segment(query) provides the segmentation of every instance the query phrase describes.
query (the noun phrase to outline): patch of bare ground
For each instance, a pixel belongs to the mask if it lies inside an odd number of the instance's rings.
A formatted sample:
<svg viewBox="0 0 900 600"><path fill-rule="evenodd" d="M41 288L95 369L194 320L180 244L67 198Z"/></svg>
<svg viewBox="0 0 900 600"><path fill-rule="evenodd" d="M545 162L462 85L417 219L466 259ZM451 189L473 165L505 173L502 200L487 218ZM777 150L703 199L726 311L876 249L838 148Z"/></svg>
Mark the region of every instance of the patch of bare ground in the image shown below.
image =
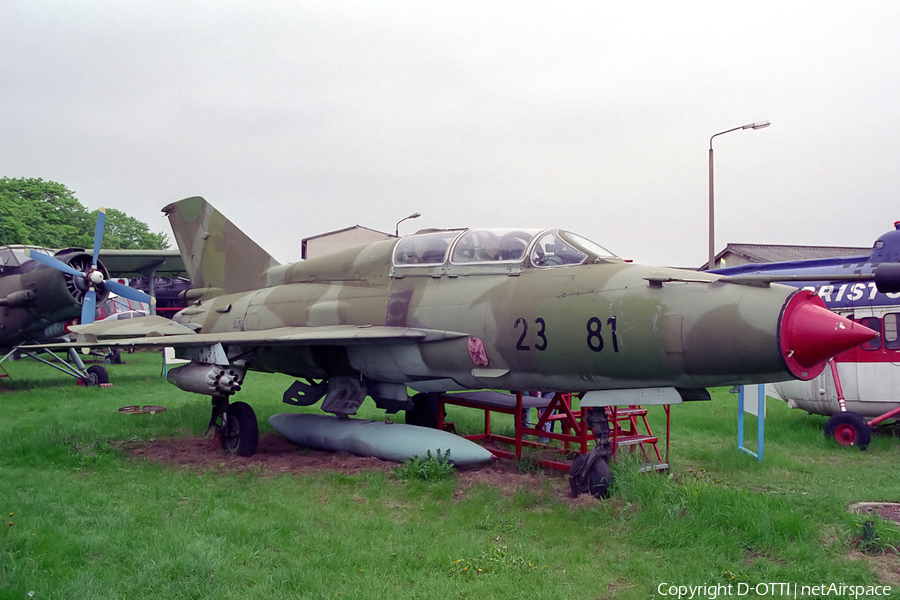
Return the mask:
<svg viewBox="0 0 900 600"><path fill-rule="evenodd" d="M364 471L387 472L397 464L369 457L360 457L344 453L337 453L301 448L278 435L268 435L260 438L257 453L251 457L240 457L223 452L217 439L205 438L171 438L142 442L123 442L121 448L137 460L147 460L170 466L181 466L202 472L223 469L236 472L253 470L272 475L291 474L305 474L328 471L350 474Z"/></svg>
<svg viewBox="0 0 900 600"><path fill-rule="evenodd" d="M893 587L900 586L900 555L887 548L884 553L863 552L854 547L845 552L846 558L851 561L864 560L872 567L880 581ZM832 547L841 540L835 528L830 528L823 533L822 544L827 548ZM850 544L858 545L858 541L849 540Z"/></svg>
<svg viewBox="0 0 900 600"><path fill-rule="evenodd" d="M767 553L751 550L749 550L744 552L742 563L743 567L748 568L753 567L756 563L761 561L765 564L776 564L783 565L787 563L784 560L773 556Z"/></svg>
<svg viewBox="0 0 900 600"><path fill-rule="evenodd" d="M228 454L220 450L218 439L189 437L181 438L169 438L138 442L121 442L118 446L121 451L140 461L146 460L170 466L180 466L201 472L214 471L240 472L253 471L266 475L294 474L301 475L323 472L350 474L362 472L387 472L397 467L396 463L369 457L361 457L341 452L336 453L297 446L279 435L272 434L260 437L257 453L251 457L240 457ZM514 461L498 459L484 465L458 468L455 498L465 498L472 486L482 484L498 487L504 495L511 496L519 489L539 493L546 489L556 498L575 507L596 507L604 502L586 494L572 498L566 473L545 469L521 472Z"/></svg>
<svg viewBox="0 0 900 600"><path fill-rule="evenodd" d="M485 465L462 467L457 470L457 484L454 496L459 499L466 497L473 486L483 484L500 488L502 494L509 497L519 490L526 490L537 493L548 488L552 491L553 495L559 498L568 498L569 488L568 482L563 473L556 471L546 471L522 472L512 460L496 459Z"/></svg>
<svg viewBox="0 0 900 600"><path fill-rule="evenodd" d="M634 585L626 580L620 578L613 581L608 584L608 591L611 595L620 590L628 589L634 587ZM611 598L601 597L597 600L614 600Z"/></svg>
<svg viewBox="0 0 900 600"><path fill-rule="evenodd" d="M900 556L893 552L886 552L883 554L878 554L864 553L854 549L849 551L847 555L848 560L866 560L873 568L879 580L893 587L900 586Z"/></svg>

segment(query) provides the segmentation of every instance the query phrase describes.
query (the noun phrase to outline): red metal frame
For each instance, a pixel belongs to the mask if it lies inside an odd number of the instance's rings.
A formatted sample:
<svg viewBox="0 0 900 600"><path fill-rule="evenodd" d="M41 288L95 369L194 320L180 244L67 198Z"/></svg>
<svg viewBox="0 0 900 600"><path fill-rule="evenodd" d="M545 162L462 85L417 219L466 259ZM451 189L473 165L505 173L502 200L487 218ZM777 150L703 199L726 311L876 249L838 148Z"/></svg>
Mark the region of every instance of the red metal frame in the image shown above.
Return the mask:
<svg viewBox="0 0 900 600"><path fill-rule="evenodd" d="M615 460L619 446L635 448L639 447L646 462L651 464L651 457L644 445L652 445L659 462L668 465L669 453L670 421L670 405L664 405L666 416L666 439L665 462L658 446L658 436L653 435L647 416L648 410L638 405L632 405L624 408L614 406L606 408L607 417L611 425L610 434L613 451L613 460ZM638 422L639 416L642 420L646 434L640 433Z"/></svg>
<svg viewBox="0 0 900 600"><path fill-rule="evenodd" d="M573 411L571 407L571 393L557 393L545 409L540 410L541 416L536 427L524 427L521 422L522 408L522 392L516 392L516 405L512 407L493 405L469 401L456 395L439 395L438 429L449 429L453 424L444 422L444 405L448 404L484 410L484 433L462 436L472 441L497 441L514 446L515 452L492 448L487 448L497 457L521 460L522 447L551 448L544 444L523 439L525 435L530 435L563 441L563 449L559 450L560 455L569 452L573 444L579 445L581 455L589 452L588 443L594 440L588 436L588 427L581 417L581 411ZM491 412L514 415L515 437L505 436L491 432ZM569 464L565 462L546 460L538 460L539 465L564 471L569 471ZM562 427L562 433L548 432L542 429L543 425L550 421L559 421Z"/></svg>
<svg viewBox="0 0 900 600"><path fill-rule="evenodd" d="M455 432L454 424L444 422L445 404L484 410L484 432L463 436L467 439L475 441L496 441L514 446L514 452L493 448L488 448L494 455L502 458L521 460L523 447L541 448L557 450L559 454L566 454L572 451L572 445L578 446L577 453L586 454L594 439L584 418L585 410L573 410L571 404L572 393L557 393L544 409L539 410L540 417L535 427L524 427L521 420L523 400L522 392L517 392L515 406L502 406L469 400L457 394L438 396L438 428ZM659 462L664 462L657 444L658 437L652 435L647 416L647 410L640 407L632 406L620 411L615 407L606 408L611 425L611 439L614 459L619 445L639 445L648 463L650 458L643 444L653 444ZM513 415L515 426L514 438L491 432L491 412ZM562 449L524 439L525 434L564 442ZM570 468L570 463L552 460L538 460L539 465L568 472ZM665 465L669 464L670 406L666 404L666 436ZM559 421L561 426L561 433L542 430L545 423ZM641 417L649 436L638 433L637 417ZM628 429L623 429L619 423L621 419L627 421Z"/></svg>
<svg viewBox="0 0 900 600"><path fill-rule="evenodd" d="M835 357L828 361L830 367L841 412L847 412L847 409L837 368ZM872 419L867 422L867 426L871 428L886 420L894 417L900 414L900 406Z"/></svg>

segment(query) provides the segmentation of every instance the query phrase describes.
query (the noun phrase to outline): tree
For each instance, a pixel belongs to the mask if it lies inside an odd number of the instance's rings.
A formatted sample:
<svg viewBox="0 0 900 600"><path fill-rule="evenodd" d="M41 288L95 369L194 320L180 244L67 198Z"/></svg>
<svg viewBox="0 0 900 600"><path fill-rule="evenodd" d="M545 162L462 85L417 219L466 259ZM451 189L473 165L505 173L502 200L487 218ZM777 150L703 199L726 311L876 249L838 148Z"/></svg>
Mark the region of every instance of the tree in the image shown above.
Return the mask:
<svg viewBox="0 0 900 600"><path fill-rule="evenodd" d="M60 183L39 179L12 179L4 177L0 179L0 217L2 224L0 241L4 243L33 245L56 249L70 247L92 248L97 211L91 213L78 201L73 192ZM110 249L165 249L169 246L166 234L150 232L148 225L116 209L108 209L104 237L103 247Z"/></svg>
<svg viewBox="0 0 900 600"><path fill-rule="evenodd" d="M105 226L103 247L113 249L165 249L169 246L168 237L164 233L152 233L147 224L116 209L108 208L106 212ZM90 221L95 223L99 211L93 211L90 216Z"/></svg>

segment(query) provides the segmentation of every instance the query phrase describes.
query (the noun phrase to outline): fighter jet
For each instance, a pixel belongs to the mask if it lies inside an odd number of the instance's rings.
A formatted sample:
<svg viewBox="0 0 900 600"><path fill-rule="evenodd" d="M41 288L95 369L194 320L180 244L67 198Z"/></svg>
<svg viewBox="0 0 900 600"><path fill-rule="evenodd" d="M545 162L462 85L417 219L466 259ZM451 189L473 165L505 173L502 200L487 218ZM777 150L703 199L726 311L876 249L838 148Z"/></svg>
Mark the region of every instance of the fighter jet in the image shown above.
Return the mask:
<svg viewBox="0 0 900 600"><path fill-rule="evenodd" d="M299 379L285 394L291 404L314 405L341 418L353 415L368 396L388 412L407 411L407 422L421 422L429 395L457 390L488 389L578 392L596 436L608 431L604 405L645 403L646 398L709 399L705 387L813 378L821 372L830 357L875 337L875 331L829 312L815 294L776 284L727 282L719 275L631 264L581 235L558 229L499 229L429 230L283 266L202 198L194 196L164 207L194 288L185 293L190 304L170 321L152 318L74 328L82 334L78 344L102 340L104 344L170 346L191 363L169 370L168 379L181 389L212 397L211 427L215 427L223 448L246 457L257 450L258 428L254 412L245 402L233 402L247 371L280 372ZM609 444L600 444L576 467L574 475L592 493L609 482Z"/></svg>
<svg viewBox="0 0 900 600"><path fill-rule="evenodd" d="M9 351L3 359L15 352L30 356L79 380L86 386L99 385L109 382L105 368L96 365L86 368L74 350L69 353L71 364L62 360L48 361L39 355L43 348L25 349L20 345L49 342L67 335L79 316L82 323L93 323L96 304L106 300L110 292L141 302L153 302L149 295L109 279L109 272L98 259L105 222L105 209L100 207L96 226L93 254L81 248L67 248L54 253L47 249L34 246L14 245L0 246L0 348Z"/></svg>

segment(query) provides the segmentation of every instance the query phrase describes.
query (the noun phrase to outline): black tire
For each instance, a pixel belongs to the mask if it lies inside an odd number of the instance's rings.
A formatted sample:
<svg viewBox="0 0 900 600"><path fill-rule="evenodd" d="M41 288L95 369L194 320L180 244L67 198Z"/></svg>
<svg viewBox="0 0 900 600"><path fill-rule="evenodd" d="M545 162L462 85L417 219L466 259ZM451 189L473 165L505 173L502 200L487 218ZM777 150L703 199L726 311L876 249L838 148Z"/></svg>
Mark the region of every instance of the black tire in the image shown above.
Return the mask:
<svg viewBox="0 0 900 600"><path fill-rule="evenodd" d="M834 415L827 422L824 430L824 434L827 439L833 439L839 444L845 446L855 446L864 451L868 446L871 440L871 431L865 419L857 413L851 412L842 412Z"/></svg>
<svg viewBox="0 0 900 600"><path fill-rule="evenodd" d="M571 490L576 496L582 493L589 493L598 499L602 499L608 497L612 476L609 464L604 460L598 457L594 460L586 476L579 479L572 475L569 480ZM587 455L579 455L572 463L570 473L578 473L581 469L587 459Z"/></svg>
<svg viewBox="0 0 900 600"><path fill-rule="evenodd" d="M91 387L109 383L109 378L106 369L98 365L94 365L86 369L87 377L81 379L84 386Z"/></svg>
<svg viewBox="0 0 900 600"><path fill-rule="evenodd" d="M219 433L222 449L237 456L248 457L256 453L258 446L258 423L253 409L247 404L243 402L235 402L230 404L227 413L226 425L220 428Z"/></svg>
<svg viewBox="0 0 900 600"><path fill-rule="evenodd" d="M413 407L406 411L405 420L406 424L413 425L435 429L438 427L438 403L436 399L429 394L422 393L414 395L412 399Z"/></svg>

